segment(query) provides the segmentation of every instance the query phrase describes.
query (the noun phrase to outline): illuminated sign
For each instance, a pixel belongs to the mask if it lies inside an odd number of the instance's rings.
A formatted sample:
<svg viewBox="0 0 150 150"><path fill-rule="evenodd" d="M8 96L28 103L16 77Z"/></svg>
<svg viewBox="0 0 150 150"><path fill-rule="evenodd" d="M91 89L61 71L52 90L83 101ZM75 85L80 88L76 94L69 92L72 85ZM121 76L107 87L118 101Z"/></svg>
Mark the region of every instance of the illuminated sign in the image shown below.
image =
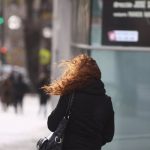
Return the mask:
<svg viewBox="0 0 150 150"><path fill-rule="evenodd" d="M146 0L103 0L103 10L102 15L103 13L102 19L103 17L102 24L102 45L119 46L127 46L150 47L150 1Z"/></svg>

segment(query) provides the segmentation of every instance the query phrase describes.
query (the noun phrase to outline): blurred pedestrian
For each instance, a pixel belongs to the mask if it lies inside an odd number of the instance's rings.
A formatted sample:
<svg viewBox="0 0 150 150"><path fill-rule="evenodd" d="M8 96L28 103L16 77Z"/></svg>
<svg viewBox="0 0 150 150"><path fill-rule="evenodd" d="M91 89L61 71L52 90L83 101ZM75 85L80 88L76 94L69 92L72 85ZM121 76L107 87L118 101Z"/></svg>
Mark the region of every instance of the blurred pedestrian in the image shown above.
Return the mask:
<svg viewBox="0 0 150 150"><path fill-rule="evenodd" d="M28 86L23 79L23 76L20 74L19 73L16 77L16 79L15 79L13 84L14 88L14 104L15 112L18 113L20 109L21 114L22 112L23 114L23 99L25 94L29 91L29 87Z"/></svg>
<svg viewBox="0 0 150 150"><path fill-rule="evenodd" d="M1 87L1 99L3 110L6 111L8 107L8 106L12 104L12 93L13 85L12 81L10 77L7 78L2 82Z"/></svg>
<svg viewBox="0 0 150 150"><path fill-rule="evenodd" d="M39 114L42 113L43 113L46 118L47 112L47 103L50 97L50 96L43 91L42 87L47 84L48 84L49 79L48 78L50 77L46 76L48 75L42 74L39 80L38 84L37 89L39 96L39 101L40 99L39 104Z"/></svg>
<svg viewBox="0 0 150 150"><path fill-rule="evenodd" d="M54 82L48 86L45 86L45 90L50 94L55 95L60 95L59 101L55 109L48 118L48 127L52 132L56 130L60 121L65 115L68 104L69 98L72 93L75 95L73 101L69 123L65 131L65 135L63 141L63 150L100 150L103 145L111 141L114 135L114 113L112 105L111 98L107 96L104 88L104 85L101 79L101 72L97 65L95 60L87 55L82 54L72 59L62 63L66 68L66 69L60 79Z"/></svg>

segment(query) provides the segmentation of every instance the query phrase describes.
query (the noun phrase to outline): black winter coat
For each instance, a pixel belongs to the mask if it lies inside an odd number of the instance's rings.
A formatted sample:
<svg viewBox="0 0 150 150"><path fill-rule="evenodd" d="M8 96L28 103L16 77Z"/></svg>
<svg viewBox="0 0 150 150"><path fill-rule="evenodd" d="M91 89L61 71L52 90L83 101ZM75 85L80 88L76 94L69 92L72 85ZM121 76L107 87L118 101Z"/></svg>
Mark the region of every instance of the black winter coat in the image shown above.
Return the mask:
<svg viewBox="0 0 150 150"><path fill-rule="evenodd" d="M105 94L104 84L99 80L94 80L94 81L84 88L75 91L75 96L73 102L73 104L71 110L71 116L66 130L64 139L63 148L65 150L100 150L103 145L111 141L114 135L114 113L112 105L111 98L109 97ZM48 118L48 127L51 131L55 131L60 121L63 117L65 114L69 99L70 94L62 96L61 96L59 101L54 111L52 112Z"/></svg>

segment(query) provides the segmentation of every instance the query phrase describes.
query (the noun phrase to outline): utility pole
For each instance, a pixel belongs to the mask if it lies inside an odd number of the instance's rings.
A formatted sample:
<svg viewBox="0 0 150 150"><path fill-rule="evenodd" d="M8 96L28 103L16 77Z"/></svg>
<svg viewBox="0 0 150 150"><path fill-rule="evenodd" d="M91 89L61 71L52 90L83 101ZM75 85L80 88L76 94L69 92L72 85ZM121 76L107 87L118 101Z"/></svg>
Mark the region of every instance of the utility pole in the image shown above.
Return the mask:
<svg viewBox="0 0 150 150"><path fill-rule="evenodd" d="M5 63L5 55L2 50L4 50L2 48L4 45L4 1L2 0L0 0L0 63L3 64Z"/></svg>
<svg viewBox="0 0 150 150"><path fill-rule="evenodd" d="M0 0L0 46L1 48L4 44L4 0Z"/></svg>

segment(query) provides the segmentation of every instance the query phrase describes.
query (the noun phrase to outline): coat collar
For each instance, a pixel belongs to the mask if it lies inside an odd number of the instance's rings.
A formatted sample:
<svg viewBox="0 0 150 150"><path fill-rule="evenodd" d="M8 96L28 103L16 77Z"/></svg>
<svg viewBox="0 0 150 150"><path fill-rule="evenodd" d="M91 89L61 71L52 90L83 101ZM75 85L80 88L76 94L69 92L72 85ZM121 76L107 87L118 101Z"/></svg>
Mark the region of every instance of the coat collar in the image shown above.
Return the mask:
<svg viewBox="0 0 150 150"><path fill-rule="evenodd" d="M106 91L105 92L104 84L101 80L93 79L92 79L90 83L86 84L86 86L81 88L82 89L80 89L76 91L83 92L89 94L101 95L105 95Z"/></svg>

